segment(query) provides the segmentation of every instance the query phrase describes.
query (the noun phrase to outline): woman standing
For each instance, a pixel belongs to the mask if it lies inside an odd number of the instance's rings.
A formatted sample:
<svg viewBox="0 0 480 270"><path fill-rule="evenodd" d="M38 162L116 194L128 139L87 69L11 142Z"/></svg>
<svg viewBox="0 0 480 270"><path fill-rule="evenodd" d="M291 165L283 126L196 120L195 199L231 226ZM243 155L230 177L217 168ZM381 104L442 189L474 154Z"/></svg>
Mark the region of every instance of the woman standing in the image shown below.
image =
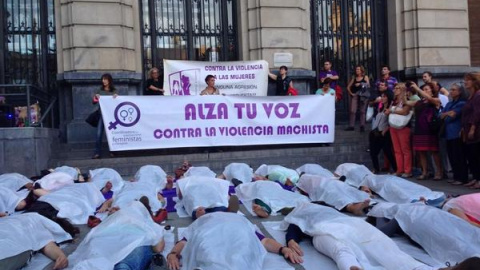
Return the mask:
<svg viewBox="0 0 480 270"><path fill-rule="evenodd" d="M360 132L364 132L365 130L366 108L368 104L368 97L364 94L368 94L366 92L370 86L369 78L365 74L365 69L361 66L356 66L355 70L355 74L350 81L347 87L350 99L350 118L349 127L345 130L350 131L354 130L356 114L358 109L360 110Z"/></svg>
<svg viewBox="0 0 480 270"><path fill-rule="evenodd" d="M465 87L468 91L470 95L462 111L462 117L461 121L462 125L462 130L461 130L463 142L466 144L466 156L468 161L468 165L471 171L473 178L474 179L465 185L475 189L480 189L480 72L467 73L464 78L465 83Z"/></svg>
<svg viewBox="0 0 480 270"><path fill-rule="evenodd" d="M102 75L101 79L102 81L102 85L95 95L93 97L92 102L97 109L100 110L100 107L98 103L101 96L113 96L115 99L117 95L116 90L113 84L113 80L110 74L107 73ZM101 157L101 152L102 140L104 129L104 125L102 117L100 113L100 117L98 122L96 138L96 144L94 156L93 155L92 159L97 159ZM113 156L113 154L110 155Z"/></svg>
<svg viewBox="0 0 480 270"><path fill-rule="evenodd" d="M461 115L465 102L462 98L464 88L456 84L453 84L450 89L450 96L453 100L447 103L440 117L445 121L445 132L444 136L446 140L447 151L449 160L452 167L453 175L452 185L460 185L468 183L468 174L467 163L463 143L460 137L461 123Z"/></svg>
<svg viewBox="0 0 480 270"><path fill-rule="evenodd" d="M410 123L404 127L399 129L391 127L390 129L391 135L395 156L396 163L397 167L396 174L397 176L406 177L412 177L412 152L410 144L410 131L411 133ZM403 115L405 116L409 114L412 106L407 105L406 94L407 88L404 83L397 83L394 88L394 100L391 107L387 110L385 112L386 115L395 114Z"/></svg>
<svg viewBox="0 0 480 270"><path fill-rule="evenodd" d="M415 126L413 140L413 149L418 153L422 174L416 179L420 180L424 180L428 178L427 163L427 153L430 152L433 157L436 169L434 180L441 180L443 176L443 172L439 152L438 131L432 129L432 123L438 115L438 110L441 106L441 102L433 84L431 83L427 83L423 86L423 90L419 88L416 84L412 82L411 88L417 92L422 99L415 104Z"/></svg>
<svg viewBox="0 0 480 270"><path fill-rule="evenodd" d="M378 105L378 111L377 115L374 120L372 126L372 130L369 135L369 140L370 144L369 148L372 161L374 169L373 173L378 173L380 170L378 158L378 155L382 149L384 154L395 171L397 171L396 162L392 150L392 143L390 133L390 129L388 123L388 116L384 113L389 107L393 100L393 96L390 92L385 92L381 94L381 101Z"/></svg>
<svg viewBox="0 0 480 270"><path fill-rule="evenodd" d="M146 83L146 88L144 94L145 95L164 95L163 82L163 78L160 77L160 73L159 69L154 67L155 68L150 69L148 75L149 78Z"/></svg>
<svg viewBox="0 0 480 270"><path fill-rule="evenodd" d="M205 79L207 86L203 91L201 91L200 95L220 95L220 94L219 90L215 87L215 77L212 75L207 75Z"/></svg>

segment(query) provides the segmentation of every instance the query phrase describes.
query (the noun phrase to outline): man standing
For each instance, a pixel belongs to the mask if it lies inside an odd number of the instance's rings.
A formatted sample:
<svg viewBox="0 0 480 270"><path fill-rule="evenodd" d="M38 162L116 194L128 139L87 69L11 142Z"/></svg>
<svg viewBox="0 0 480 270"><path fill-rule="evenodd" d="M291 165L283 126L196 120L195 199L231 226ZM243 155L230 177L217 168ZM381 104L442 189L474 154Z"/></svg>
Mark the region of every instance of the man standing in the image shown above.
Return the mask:
<svg viewBox="0 0 480 270"><path fill-rule="evenodd" d="M332 65L330 61L328 60L324 62L324 70L320 72L319 77L320 82L323 84L326 78L328 78L331 80L330 84L330 88L335 89L336 89L337 83L338 79L339 81L339 76L337 72L334 70L332 70Z"/></svg>
<svg viewBox="0 0 480 270"><path fill-rule="evenodd" d="M388 91L393 94L393 89L395 84L398 82L396 78L392 76L390 76L390 67L386 65L383 65L381 71L381 78L377 79L377 80L375 83L376 88L379 89L379 85L381 81L385 81L387 84Z"/></svg>
<svg viewBox="0 0 480 270"><path fill-rule="evenodd" d="M288 68L285 66L281 66L279 70L279 74L278 75L272 74L274 73L269 73L269 77L273 80L276 81L276 95L279 96L284 96L288 95L288 90L289 88L293 88L293 83L291 78L287 76Z"/></svg>

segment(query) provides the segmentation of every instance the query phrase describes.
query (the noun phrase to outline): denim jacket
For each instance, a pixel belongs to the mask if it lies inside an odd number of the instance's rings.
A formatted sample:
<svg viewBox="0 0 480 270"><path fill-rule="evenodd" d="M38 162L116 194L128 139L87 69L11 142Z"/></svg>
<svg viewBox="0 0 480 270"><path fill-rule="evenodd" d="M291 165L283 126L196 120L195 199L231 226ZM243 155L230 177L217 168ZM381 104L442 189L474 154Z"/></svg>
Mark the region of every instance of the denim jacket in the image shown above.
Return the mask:
<svg viewBox="0 0 480 270"><path fill-rule="evenodd" d="M444 135L447 140L450 140L459 138L460 136L459 134L462 126L461 123L461 119L462 109L466 103L464 100L455 100L457 101L452 101L448 102L442 112L443 113L450 111L454 111L456 114L456 116L452 118L453 117L447 116L445 119L445 135Z"/></svg>

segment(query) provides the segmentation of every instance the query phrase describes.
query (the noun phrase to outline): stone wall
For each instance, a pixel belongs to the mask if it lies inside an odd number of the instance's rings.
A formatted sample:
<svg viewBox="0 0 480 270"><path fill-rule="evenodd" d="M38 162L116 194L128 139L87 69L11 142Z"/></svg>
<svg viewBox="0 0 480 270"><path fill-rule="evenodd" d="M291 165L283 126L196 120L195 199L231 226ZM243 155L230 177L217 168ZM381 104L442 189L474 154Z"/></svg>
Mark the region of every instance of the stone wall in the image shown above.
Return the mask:
<svg viewBox="0 0 480 270"><path fill-rule="evenodd" d="M59 143L59 131L54 129L42 128L27 128L0 128L0 174L12 172L17 172L25 175L28 177L38 175L41 170L49 168L48 167L49 160Z"/></svg>

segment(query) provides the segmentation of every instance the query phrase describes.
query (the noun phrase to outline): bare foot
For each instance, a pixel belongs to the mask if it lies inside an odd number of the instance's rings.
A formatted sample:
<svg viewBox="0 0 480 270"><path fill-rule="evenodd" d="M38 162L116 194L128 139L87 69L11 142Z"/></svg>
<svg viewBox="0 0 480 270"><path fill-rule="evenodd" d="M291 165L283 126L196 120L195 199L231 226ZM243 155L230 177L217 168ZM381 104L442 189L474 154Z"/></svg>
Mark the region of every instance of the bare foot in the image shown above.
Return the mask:
<svg viewBox="0 0 480 270"><path fill-rule="evenodd" d="M351 204L348 206L347 205L347 210L353 214L359 216L364 215L364 209L365 209L369 206L370 200L371 199L366 199L365 201L361 203L357 203Z"/></svg>
<svg viewBox="0 0 480 270"><path fill-rule="evenodd" d="M255 214L261 218L267 218L269 215L261 206L254 203L252 205L252 209Z"/></svg>
<svg viewBox="0 0 480 270"><path fill-rule="evenodd" d="M361 270L363 269L357 266L352 266L351 265L350 270Z"/></svg>
<svg viewBox="0 0 480 270"><path fill-rule="evenodd" d="M197 208L196 212L195 216L196 214L196 218L198 218L206 214L205 208L201 207Z"/></svg>
<svg viewBox="0 0 480 270"><path fill-rule="evenodd" d="M67 267L68 265L68 260L66 256L64 255L60 256L55 260L55 263L53 269L62 269Z"/></svg>

